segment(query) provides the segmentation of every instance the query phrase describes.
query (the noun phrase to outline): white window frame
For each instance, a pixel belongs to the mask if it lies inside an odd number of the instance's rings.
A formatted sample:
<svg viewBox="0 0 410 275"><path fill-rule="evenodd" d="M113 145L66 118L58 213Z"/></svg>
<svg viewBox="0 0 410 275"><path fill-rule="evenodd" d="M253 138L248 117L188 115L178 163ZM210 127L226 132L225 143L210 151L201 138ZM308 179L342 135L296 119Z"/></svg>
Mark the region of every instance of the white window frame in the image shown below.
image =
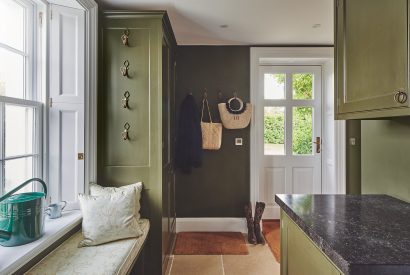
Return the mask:
<svg viewBox="0 0 410 275"><path fill-rule="evenodd" d="M37 9L37 5L33 1L27 0L15 0L13 1L25 8L25 38L23 51L14 48L0 42L0 48L7 50L20 55L24 57L24 80L23 93L24 99L4 96L0 96L0 133L2 133L0 136L0 195L5 194L5 161L33 157L33 176L42 178L43 172L43 106L41 94L41 86L39 86L37 80L39 75L38 68L36 64L38 57L37 37L38 32ZM34 108L34 123L33 127L34 133L33 152L29 154L6 157L5 154L5 105L11 105Z"/></svg>

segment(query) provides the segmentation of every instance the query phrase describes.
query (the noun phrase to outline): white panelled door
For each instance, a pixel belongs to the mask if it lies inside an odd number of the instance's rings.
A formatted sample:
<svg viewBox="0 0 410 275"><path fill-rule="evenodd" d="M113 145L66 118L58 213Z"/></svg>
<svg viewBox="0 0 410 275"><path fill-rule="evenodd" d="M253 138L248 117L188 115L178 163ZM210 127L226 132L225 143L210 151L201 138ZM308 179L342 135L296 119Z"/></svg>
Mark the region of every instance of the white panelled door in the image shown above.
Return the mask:
<svg viewBox="0 0 410 275"><path fill-rule="evenodd" d="M321 88L321 66L260 66L259 73L259 97L258 108L255 114L258 132L258 150L262 165L259 169L259 199L267 203L264 218L279 219L279 208L274 201L275 194L300 194L321 193Z"/></svg>
<svg viewBox="0 0 410 275"><path fill-rule="evenodd" d="M50 82L49 105L49 177L50 195L53 202L64 200L68 202L67 209L73 209L78 208L77 194L84 192L84 137L84 107L85 99L84 95L85 43L85 11L57 5L51 5L50 32Z"/></svg>

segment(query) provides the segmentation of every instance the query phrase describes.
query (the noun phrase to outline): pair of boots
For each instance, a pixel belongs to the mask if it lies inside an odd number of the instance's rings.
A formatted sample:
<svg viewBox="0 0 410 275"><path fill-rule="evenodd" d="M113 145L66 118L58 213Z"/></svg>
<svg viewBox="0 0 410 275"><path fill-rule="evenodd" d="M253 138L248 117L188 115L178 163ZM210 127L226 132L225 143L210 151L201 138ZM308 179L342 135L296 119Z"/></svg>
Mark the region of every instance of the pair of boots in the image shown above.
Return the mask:
<svg viewBox="0 0 410 275"><path fill-rule="evenodd" d="M262 237L262 233L260 225L262 217L263 212L265 208L265 203L261 202L256 202L255 212L254 219L252 216L252 206L250 202L245 205L245 216L247 221L248 235L248 242L251 244L265 244L265 241L263 235Z"/></svg>

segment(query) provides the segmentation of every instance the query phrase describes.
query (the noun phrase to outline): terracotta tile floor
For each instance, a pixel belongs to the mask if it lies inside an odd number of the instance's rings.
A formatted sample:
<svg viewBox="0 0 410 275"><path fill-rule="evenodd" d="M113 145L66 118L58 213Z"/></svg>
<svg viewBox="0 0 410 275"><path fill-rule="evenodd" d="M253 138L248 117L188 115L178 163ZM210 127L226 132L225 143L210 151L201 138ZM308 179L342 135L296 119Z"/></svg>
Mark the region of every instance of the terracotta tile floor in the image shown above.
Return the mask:
<svg viewBox="0 0 410 275"><path fill-rule="evenodd" d="M169 275L266 275L280 275L280 265L275 259L272 253L267 245L253 245L247 244L249 252L249 255L174 255L171 260L172 260Z"/></svg>

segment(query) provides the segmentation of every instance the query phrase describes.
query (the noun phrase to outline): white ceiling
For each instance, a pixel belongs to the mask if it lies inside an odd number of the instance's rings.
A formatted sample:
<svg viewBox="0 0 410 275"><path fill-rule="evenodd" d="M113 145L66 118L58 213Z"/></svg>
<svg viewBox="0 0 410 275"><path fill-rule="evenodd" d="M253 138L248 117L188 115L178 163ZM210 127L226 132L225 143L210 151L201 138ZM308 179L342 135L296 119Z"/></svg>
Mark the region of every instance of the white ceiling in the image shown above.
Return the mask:
<svg viewBox="0 0 410 275"><path fill-rule="evenodd" d="M179 45L184 45L303 45L333 45L333 0L97 0L106 9L141 10L167 10ZM313 28L314 24L320 24L320 27ZM228 25L228 28L221 28L220 25Z"/></svg>

